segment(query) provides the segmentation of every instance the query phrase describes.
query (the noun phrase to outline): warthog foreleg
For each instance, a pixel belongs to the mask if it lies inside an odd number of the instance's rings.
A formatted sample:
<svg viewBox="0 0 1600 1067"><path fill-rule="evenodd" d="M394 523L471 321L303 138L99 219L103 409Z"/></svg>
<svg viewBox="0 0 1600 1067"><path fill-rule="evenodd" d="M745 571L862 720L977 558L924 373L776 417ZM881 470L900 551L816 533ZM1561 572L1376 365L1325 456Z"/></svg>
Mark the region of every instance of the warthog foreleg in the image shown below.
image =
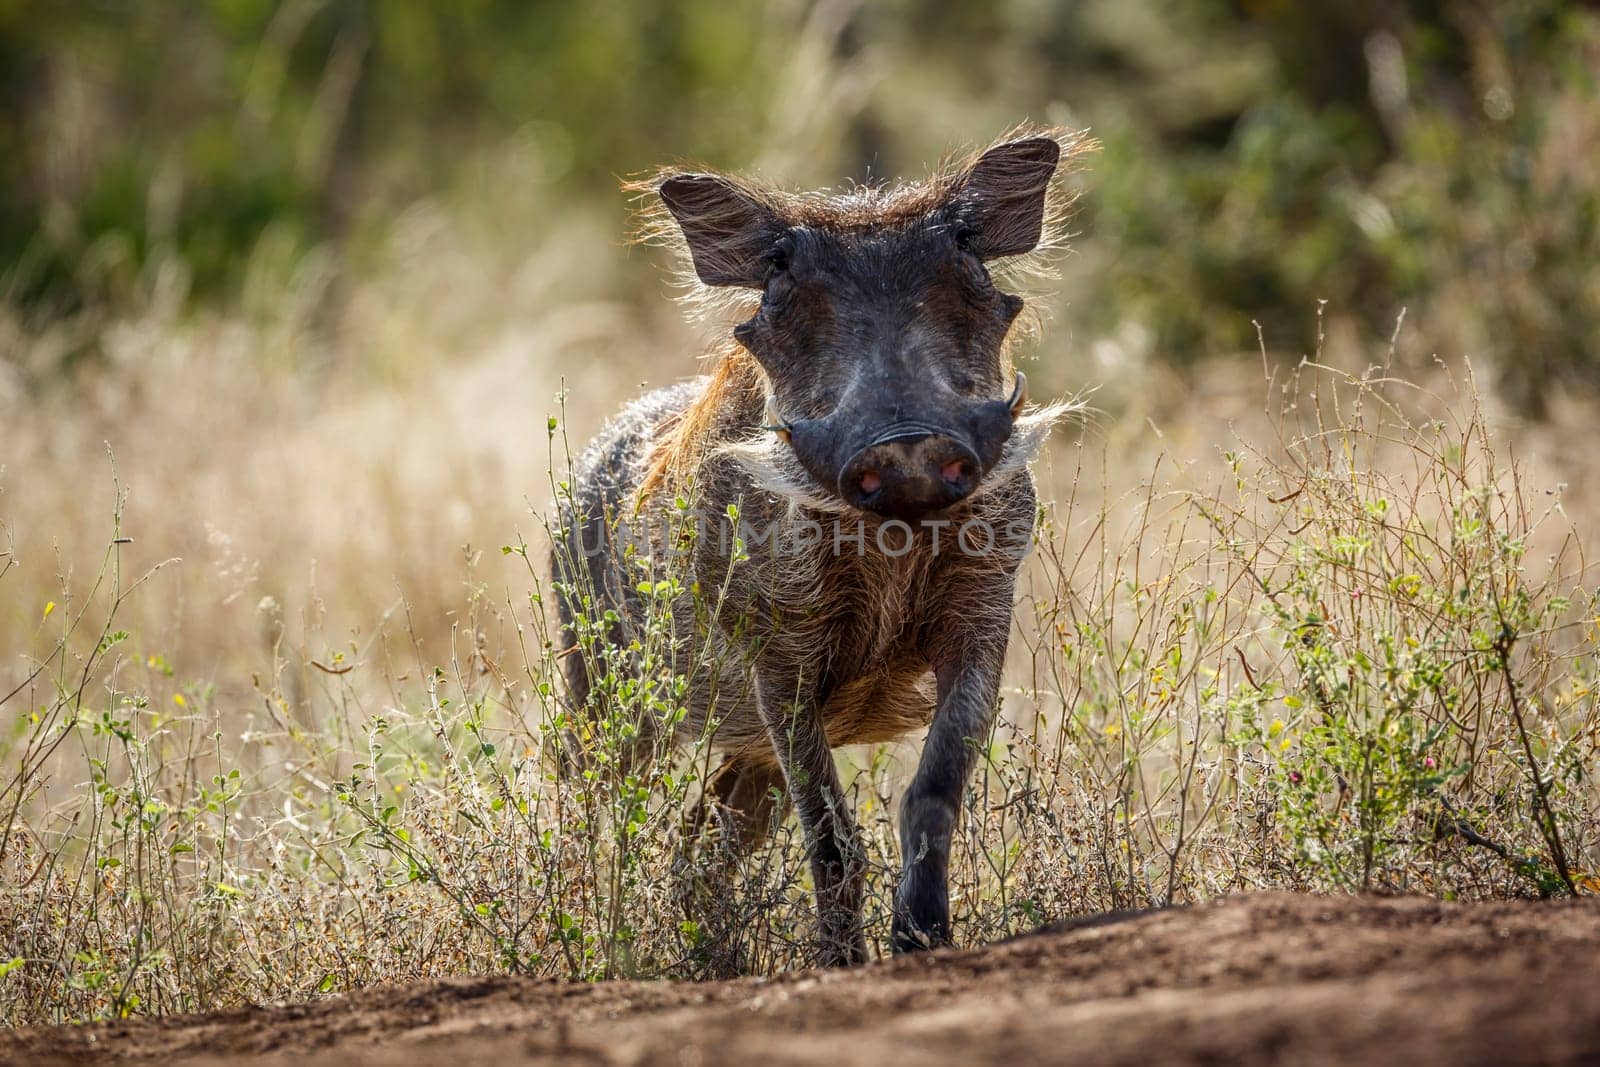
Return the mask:
<svg viewBox="0 0 1600 1067"><path fill-rule="evenodd" d="M842 966L866 961L866 948L862 920L865 856L858 830L841 788L820 714L816 684L802 680L798 673L757 666L757 691L762 715L784 773L790 795L805 834L811 863L819 922L820 963L825 966Z"/></svg>
<svg viewBox="0 0 1600 1067"><path fill-rule="evenodd" d="M895 953L942 946L950 942L949 892L947 883L951 838L957 822L962 794L990 730L996 708L1006 637L1005 632L934 665L938 685L937 706L916 772L902 801L899 830L903 869L893 911L892 942Z"/></svg>

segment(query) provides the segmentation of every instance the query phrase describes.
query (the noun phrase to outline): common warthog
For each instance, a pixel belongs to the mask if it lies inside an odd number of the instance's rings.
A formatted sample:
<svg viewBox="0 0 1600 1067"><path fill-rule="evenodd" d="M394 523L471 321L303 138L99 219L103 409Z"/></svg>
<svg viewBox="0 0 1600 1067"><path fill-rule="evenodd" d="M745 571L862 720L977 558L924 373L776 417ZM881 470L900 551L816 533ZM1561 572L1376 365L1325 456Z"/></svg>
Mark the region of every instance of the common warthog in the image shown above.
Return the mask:
<svg viewBox="0 0 1600 1067"><path fill-rule="evenodd" d="M798 811L812 862L824 963L863 961L863 850L831 756L834 746L890 740L929 725L918 768L903 798L900 825L903 871L893 905L892 942L896 952L949 942L947 865L962 792L991 727L1011 621L1014 574L1029 542L1037 502L1027 464L1063 407L1031 408L1005 345L1025 302L993 285L988 264L1033 253L1055 239L1062 201L1052 178L1082 140L1050 131L1013 136L921 183L795 196L715 174L670 170L646 183L655 233L687 253L698 295L719 298L738 320L705 376L651 393L626 408L577 460L555 568L562 618L572 642L585 621L611 616L585 654L566 657L572 699L579 712L606 698L594 682L597 656L610 673L628 663L647 605L619 558L626 550L616 528L686 510L735 524L738 538L703 527L688 541L659 532L628 535L647 552L684 545L690 589L718 591L712 611L684 604L672 624L693 662L715 664L690 683L686 716L666 728L692 738L710 729L724 762L706 784L706 802L739 846L754 846L790 801ZM661 740L660 723L641 723L640 731Z"/></svg>

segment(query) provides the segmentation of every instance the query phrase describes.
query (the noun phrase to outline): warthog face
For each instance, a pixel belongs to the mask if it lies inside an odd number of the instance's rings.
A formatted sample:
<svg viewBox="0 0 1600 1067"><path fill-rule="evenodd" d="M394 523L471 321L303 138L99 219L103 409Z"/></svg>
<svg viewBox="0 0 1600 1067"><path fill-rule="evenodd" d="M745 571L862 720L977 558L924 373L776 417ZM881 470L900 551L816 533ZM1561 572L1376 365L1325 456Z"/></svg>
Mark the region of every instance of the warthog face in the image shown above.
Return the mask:
<svg viewBox="0 0 1600 1067"><path fill-rule="evenodd" d="M658 191L683 232L698 276L706 285L742 287L761 291L759 310L732 333L761 365L770 385L768 428L787 441L800 465L822 492L852 507L907 521L935 514L969 497L1000 460L1025 397L1025 380L1005 373L1001 346L1024 301L994 286L986 263L1032 251L1040 240L1048 187L1061 153L1057 141L1040 136L1000 145L981 156L966 172L900 211L807 213L805 201L782 201L719 176L694 174L671 176Z"/></svg>

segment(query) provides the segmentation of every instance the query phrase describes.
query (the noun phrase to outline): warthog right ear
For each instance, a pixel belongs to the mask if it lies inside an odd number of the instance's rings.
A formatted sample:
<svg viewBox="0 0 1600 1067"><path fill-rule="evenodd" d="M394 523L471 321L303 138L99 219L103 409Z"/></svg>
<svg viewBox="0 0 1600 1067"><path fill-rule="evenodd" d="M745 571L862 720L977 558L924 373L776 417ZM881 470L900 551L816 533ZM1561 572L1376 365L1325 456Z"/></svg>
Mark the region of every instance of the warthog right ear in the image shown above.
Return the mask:
<svg viewBox="0 0 1600 1067"><path fill-rule="evenodd" d="M768 255L786 228L781 219L758 197L729 180L715 175L689 174L668 178L656 190L675 219L686 241L697 276L705 285L763 288L769 269Z"/></svg>
<svg viewBox="0 0 1600 1067"><path fill-rule="evenodd" d="M963 225L972 229L968 247L983 260L1024 254L1034 249L1041 239L1049 186L1060 159L1061 149L1055 138L1031 137L994 146L984 153L961 180L954 197Z"/></svg>

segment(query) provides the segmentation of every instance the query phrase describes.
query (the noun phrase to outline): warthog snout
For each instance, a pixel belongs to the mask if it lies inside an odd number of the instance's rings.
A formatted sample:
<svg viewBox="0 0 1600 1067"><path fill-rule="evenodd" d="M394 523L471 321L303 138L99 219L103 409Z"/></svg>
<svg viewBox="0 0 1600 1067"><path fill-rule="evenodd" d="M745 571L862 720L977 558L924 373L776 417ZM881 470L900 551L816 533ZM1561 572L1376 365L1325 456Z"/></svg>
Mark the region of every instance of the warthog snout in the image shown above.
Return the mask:
<svg viewBox="0 0 1600 1067"><path fill-rule="evenodd" d="M846 464L837 484L840 496L854 506L892 518L913 519L950 506L969 496L980 479L981 461L973 449L948 435L899 430L896 435L880 440L857 452Z"/></svg>
<svg viewBox="0 0 1600 1067"><path fill-rule="evenodd" d="M821 484L835 486L839 497L854 507L890 518L912 521L947 509L970 497L1000 459L1026 397L1026 380L1019 372L1011 397L1005 400L958 402L945 411L899 420L871 434L850 431L852 427L872 423L844 407L822 419L775 422L772 427L787 438L805 469Z"/></svg>

